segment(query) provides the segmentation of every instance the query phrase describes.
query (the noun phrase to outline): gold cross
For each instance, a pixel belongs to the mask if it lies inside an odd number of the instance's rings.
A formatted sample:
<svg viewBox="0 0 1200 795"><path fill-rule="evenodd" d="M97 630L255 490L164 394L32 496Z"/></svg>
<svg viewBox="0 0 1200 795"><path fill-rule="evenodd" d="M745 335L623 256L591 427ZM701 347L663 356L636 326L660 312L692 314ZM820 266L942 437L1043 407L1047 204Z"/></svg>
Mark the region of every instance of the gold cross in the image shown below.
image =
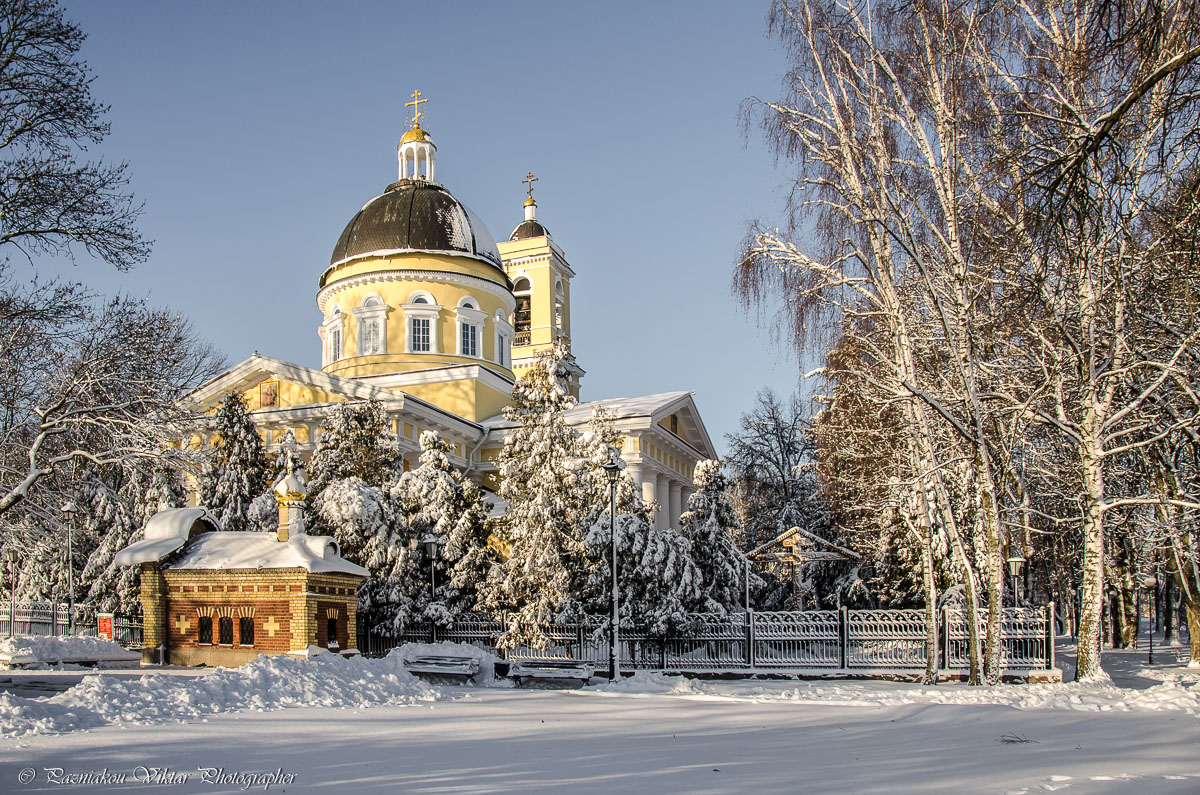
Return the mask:
<svg viewBox="0 0 1200 795"><path fill-rule="evenodd" d="M532 172L528 172L526 178L522 182L528 185L528 194L530 198L532 198L533 182L539 181Z"/></svg>
<svg viewBox="0 0 1200 795"><path fill-rule="evenodd" d="M274 616L269 616L263 625L267 632L269 637L273 638L280 627Z"/></svg>
<svg viewBox="0 0 1200 795"><path fill-rule="evenodd" d="M181 635L186 635L191 625L190 621L184 616L180 615L175 623L178 630Z"/></svg>
<svg viewBox="0 0 1200 795"><path fill-rule="evenodd" d="M418 127L419 118L423 115L420 109L420 103L428 102L428 99L420 99L422 93L418 90L414 90L411 96L412 96L414 101L405 103L405 107L414 106L414 111L413 126Z"/></svg>

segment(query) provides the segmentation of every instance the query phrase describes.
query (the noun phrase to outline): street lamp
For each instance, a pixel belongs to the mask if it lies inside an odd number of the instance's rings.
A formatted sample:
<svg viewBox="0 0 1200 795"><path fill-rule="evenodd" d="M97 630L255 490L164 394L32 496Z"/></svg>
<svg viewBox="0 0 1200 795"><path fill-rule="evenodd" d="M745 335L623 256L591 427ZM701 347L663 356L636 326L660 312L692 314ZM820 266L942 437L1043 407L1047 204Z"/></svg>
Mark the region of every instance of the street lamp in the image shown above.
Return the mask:
<svg viewBox="0 0 1200 795"><path fill-rule="evenodd" d="M1149 602L1149 641L1148 664L1153 665L1153 640L1155 628L1155 624L1154 620L1155 616L1155 592L1158 582L1156 577L1152 576L1148 576L1142 580L1142 587L1147 590L1147 598Z"/></svg>
<svg viewBox="0 0 1200 795"><path fill-rule="evenodd" d="M18 556L15 549L10 548L7 552L7 558L9 573L10 596L9 635L10 638L15 635L15 610L16 588L17 583L16 574L16 569Z"/></svg>
<svg viewBox="0 0 1200 795"><path fill-rule="evenodd" d="M617 460L617 452L610 448L609 459L602 467L608 478L610 489L610 526L611 572L612 577L611 590L609 677L610 681L615 681L619 674L618 667L618 622L619 618L618 603L617 548L615 525L615 508L616 488L621 467Z"/></svg>
<svg viewBox="0 0 1200 795"><path fill-rule="evenodd" d="M437 536L432 534L427 534L420 542L423 550L429 559L430 563L431 590L430 595L431 603L435 600L436 596L435 567L440 542Z"/></svg>
<svg viewBox="0 0 1200 795"><path fill-rule="evenodd" d="M66 526L68 539L67 550L68 605L68 635L74 635L74 616L75 618L73 580L72 519L77 510L73 502L67 502L62 505L60 509L64 517L64 522Z"/></svg>
<svg viewBox="0 0 1200 795"><path fill-rule="evenodd" d="M750 611L750 559L748 555L744 557L744 592L745 610L748 615Z"/></svg>
<svg viewBox="0 0 1200 795"><path fill-rule="evenodd" d="M1011 588L1014 608L1018 606L1018 602L1017 581L1027 560L1018 552L1014 552L1007 560L1007 565L1010 576Z"/></svg>

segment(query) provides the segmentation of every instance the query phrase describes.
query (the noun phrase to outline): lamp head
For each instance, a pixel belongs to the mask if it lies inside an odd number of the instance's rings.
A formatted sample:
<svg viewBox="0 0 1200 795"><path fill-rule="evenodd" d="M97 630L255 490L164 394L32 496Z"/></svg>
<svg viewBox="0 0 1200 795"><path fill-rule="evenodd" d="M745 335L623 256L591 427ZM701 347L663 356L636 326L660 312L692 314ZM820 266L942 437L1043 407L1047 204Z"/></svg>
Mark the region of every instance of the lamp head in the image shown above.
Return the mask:
<svg viewBox="0 0 1200 795"><path fill-rule="evenodd" d="M1007 564L1009 572L1012 577L1016 577L1020 575L1026 561L1024 557L1017 553L1015 553L1007 559Z"/></svg>

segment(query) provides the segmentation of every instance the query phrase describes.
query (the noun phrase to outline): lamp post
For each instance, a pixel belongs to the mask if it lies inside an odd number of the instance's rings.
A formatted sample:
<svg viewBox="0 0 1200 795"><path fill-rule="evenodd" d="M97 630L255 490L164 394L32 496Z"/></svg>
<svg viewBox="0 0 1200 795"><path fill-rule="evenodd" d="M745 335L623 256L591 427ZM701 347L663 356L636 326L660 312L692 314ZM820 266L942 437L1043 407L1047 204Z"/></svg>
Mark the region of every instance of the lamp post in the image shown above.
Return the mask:
<svg viewBox="0 0 1200 795"><path fill-rule="evenodd" d="M1142 586L1147 592L1147 597L1149 604L1149 641L1148 662L1149 666L1153 664L1153 640L1155 628L1154 592L1158 583L1157 578L1153 576L1148 576L1142 580Z"/></svg>
<svg viewBox="0 0 1200 795"><path fill-rule="evenodd" d="M75 614L74 605L73 570L73 560L72 539L73 533L71 521L77 510L73 503L67 502L62 505L60 509L64 517L64 523L67 529L67 568L68 590L68 635L74 635L74 618Z"/></svg>
<svg viewBox="0 0 1200 795"><path fill-rule="evenodd" d="M619 619L618 602L617 545L615 526L615 503L617 483L621 467L616 459L617 455L615 450L610 449L609 459L602 467L608 478L610 489L610 526L611 572L610 633L609 680L614 682L619 675L618 664L618 623Z"/></svg>
<svg viewBox="0 0 1200 795"><path fill-rule="evenodd" d="M1007 565L1010 576L1010 584L1014 607L1018 606L1017 580L1020 575L1026 561L1023 556L1015 552L1007 560Z"/></svg>
<svg viewBox="0 0 1200 795"><path fill-rule="evenodd" d="M15 635L15 608L16 586L17 582L16 577L17 554L16 550L10 548L7 552L7 558L9 573L9 593L10 597L9 634L10 639Z"/></svg>
<svg viewBox="0 0 1200 795"><path fill-rule="evenodd" d="M750 559L747 555L744 559L744 592L745 610L747 614L750 612Z"/></svg>
<svg viewBox="0 0 1200 795"><path fill-rule="evenodd" d="M430 575L431 583L430 600L432 604L436 597L436 583L435 579L436 569L436 559L440 543L438 537L432 534L428 534L420 542L423 550L429 559L430 563Z"/></svg>

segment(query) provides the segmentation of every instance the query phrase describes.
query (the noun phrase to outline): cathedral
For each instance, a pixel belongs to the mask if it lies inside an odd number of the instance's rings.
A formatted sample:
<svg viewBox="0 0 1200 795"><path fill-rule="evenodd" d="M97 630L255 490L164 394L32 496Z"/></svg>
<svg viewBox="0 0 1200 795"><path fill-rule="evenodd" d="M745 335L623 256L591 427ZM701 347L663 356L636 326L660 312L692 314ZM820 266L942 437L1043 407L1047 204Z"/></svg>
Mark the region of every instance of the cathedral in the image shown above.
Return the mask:
<svg viewBox="0 0 1200 795"><path fill-rule="evenodd" d="M491 492L499 487L495 462L509 425L502 415L516 378L557 342L570 351L572 279L576 276L562 249L538 219L531 173L522 219L505 241L497 243L482 220L436 179L436 143L422 124L420 92L413 92L413 123L398 143L398 178L352 217L333 248L331 260L317 280L316 303L323 319L316 331L321 349L321 370L256 354L198 388L187 398L196 412L212 412L228 392L241 393L266 444L275 445L291 430L304 457L313 451L329 406L340 401L378 399L389 419L408 469L416 464L421 431L434 430L452 445L451 463ZM717 456L689 391L582 402L566 414L568 423L582 429L601 405L611 413L622 436L625 467L647 500L658 504L658 525L674 524L687 505L695 462ZM579 399L584 370L568 355L570 393ZM201 434L187 442L204 447L213 441Z"/></svg>

